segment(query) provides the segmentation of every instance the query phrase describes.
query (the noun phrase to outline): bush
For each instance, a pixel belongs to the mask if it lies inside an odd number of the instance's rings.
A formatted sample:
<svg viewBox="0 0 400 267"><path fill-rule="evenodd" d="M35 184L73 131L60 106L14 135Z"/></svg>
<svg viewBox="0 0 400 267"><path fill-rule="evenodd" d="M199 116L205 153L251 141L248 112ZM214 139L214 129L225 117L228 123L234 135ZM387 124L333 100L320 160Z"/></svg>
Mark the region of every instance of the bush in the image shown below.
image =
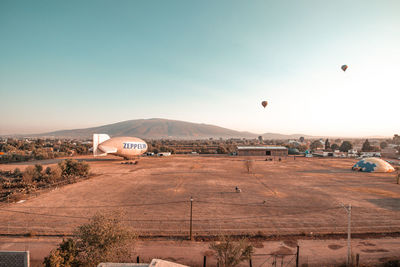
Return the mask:
<svg viewBox="0 0 400 267"><path fill-rule="evenodd" d="M62 241L58 248L51 251L49 256L44 258L44 262L43 263L45 267L55 267L68 266L72 267L75 266L79 266L79 261L77 260L78 252L76 241L70 238Z"/></svg>
<svg viewBox="0 0 400 267"><path fill-rule="evenodd" d="M51 251L50 255L44 259L44 264L46 267L73 266L96 266L101 262L132 262L133 260L130 251L132 242L136 238L132 231L122 224L120 218L122 214L116 213L107 215L98 213L91 218L89 222L78 227L75 233L75 237L62 242L57 249Z"/></svg>
<svg viewBox="0 0 400 267"><path fill-rule="evenodd" d="M59 166L61 170L62 176L68 177L73 176L81 176L85 177L89 175L89 166L87 163L83 162L79 162L75 160L71 159L67 159L59 163Z"/></svg>
<svg viewBox="0 0 400 267"><path fill-rule="evenodd" d="M253 163L254 162L250 160L246 160L244 163L245 168L247 172L247 173L251 173L252 172L254 168Z"/></svg>
<svg viewBox="0 0 400 267"><path fill-rule="evenodd" d="M23 174L22 178L25 183L30 184L32 183L35 177L36 172L36 168L32 166L28 166L25 170Z"/></svg>
<svg viewBox="0 0 400 267"><path fill-rule="evenodd" d="M219 242L214 242L210 244L209 248L215 252L217 257L218 263L220 267L233 267L239 265L242 261L249 260L254 251L253 246L249 243L247 239L243 239L235 242L230 238L225 236L221 236Z"/></svg>
<svg viewBox="0 0 400 267"><path fill-rule="evenodd" d="M13 171L13 176L17 178L19 178L23 176L23 173L19 170L21 169L17 168Z"/></svg>
<svg viewBox="0 0 400 267"><path fill-rule="evenodd" d="M62 172L61 168L57 165L56 166L49 168L51 167L47 167L45 171L46 175L46 181L49 183L54 183L58 181L62 180Z"/></svg>
<svg viewBox="0 0 400 267"><path fill-rule="evenodd" d="M116 213L109 215L98 213L91 218L89 223L79 227L76 234L78 238L78 243L81 250L79 257L84 266L95 266L101 262L130 262L134 259L131 257L129 244L135 239L135 236L131 230L122 225L120 218L121 214Z"/></svg>

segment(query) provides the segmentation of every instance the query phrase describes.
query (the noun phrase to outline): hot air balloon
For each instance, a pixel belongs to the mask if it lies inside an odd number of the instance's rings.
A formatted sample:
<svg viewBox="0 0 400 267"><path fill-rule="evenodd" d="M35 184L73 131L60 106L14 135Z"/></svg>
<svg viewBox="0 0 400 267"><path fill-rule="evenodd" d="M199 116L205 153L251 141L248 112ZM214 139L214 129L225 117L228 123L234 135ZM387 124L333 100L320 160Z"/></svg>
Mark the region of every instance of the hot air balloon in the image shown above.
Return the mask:
<svg viewBox="0 0 400 267"><path fill-rule="evenodd" d="M266 101L262 101L262 103L261 103L264 108L268 105L268 102Z"/></svg>
<svg viewBox="0 0 400 267"><path fill-rule="evenodd" d="M347 71L345 70L349 67L346 65L342 65L341 68L343 71Z"/></svg>

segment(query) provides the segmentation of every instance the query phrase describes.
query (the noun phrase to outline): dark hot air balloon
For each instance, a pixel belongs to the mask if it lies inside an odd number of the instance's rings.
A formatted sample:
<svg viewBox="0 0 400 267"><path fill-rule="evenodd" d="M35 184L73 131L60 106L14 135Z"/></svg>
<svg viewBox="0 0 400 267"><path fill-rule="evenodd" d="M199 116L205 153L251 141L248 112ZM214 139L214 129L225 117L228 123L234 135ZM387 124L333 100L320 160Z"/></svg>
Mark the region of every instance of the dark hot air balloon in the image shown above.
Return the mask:
<svg viewBox="0 0 400 267"><path fill-rule="evenodd" d="M262 101L262 103L261 103L264 108L268 105L268 102L266 101Z"/></svg>
<svg viewBox="0 0 400 267"><path fill-rule="evenodd" d="M343 71L347 71L345 70L349 67L346 65L342 65L341 68Z"/></svg>

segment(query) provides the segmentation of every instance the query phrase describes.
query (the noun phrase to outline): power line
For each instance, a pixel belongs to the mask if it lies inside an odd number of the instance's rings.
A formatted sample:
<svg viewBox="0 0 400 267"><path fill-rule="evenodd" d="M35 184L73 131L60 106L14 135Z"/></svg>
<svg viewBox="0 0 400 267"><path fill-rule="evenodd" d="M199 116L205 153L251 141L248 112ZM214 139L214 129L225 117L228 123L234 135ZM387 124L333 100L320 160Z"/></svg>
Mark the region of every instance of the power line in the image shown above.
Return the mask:
<svg viewBox="0 0 400 267"><path fill-rule="evenodd" d="M240 217L225 217L221 218L199 219L193 219L193 221L198 222L215 221L238 220L244 220L264 218L268 218L274 216L289 216L303 214L308 214L323 211L336 209L340 209L342 207L332 207L330 208L324 208L306 211L301 212L287 213L271 215L264 215ZM25 214L52 217L64 218L77 219L83 219L87 220L91 218L89 217L76 216L62 215L50 214L30 212L24 211L20 211L5 209L1 210L14 213L21 213ZM189 221L189 219L132 219L126 219L121 221L132 222L182 222Z"/></svg>

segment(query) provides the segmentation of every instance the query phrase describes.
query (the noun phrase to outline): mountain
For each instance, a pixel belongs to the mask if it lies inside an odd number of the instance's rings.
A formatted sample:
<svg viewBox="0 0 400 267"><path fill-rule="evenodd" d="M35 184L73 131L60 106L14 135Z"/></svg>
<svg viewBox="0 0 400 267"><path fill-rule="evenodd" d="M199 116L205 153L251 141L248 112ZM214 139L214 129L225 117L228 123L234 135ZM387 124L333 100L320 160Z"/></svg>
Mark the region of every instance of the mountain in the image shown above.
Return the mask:
<svg viewBox="0 0 400 267"><path fill-rule="evenodd" d="M257 138L258 135L248 132L242 132L207 124L192 123L188 122L154 118L156 119L146 119L130 120L102 126L82 129L64 130L32 135L30 136L43 137L74 138L91 138L93 133L106 133L113 137L120 136L134 136L149 139L171 138L178 139L195 139L218 138Z"/></svg>

